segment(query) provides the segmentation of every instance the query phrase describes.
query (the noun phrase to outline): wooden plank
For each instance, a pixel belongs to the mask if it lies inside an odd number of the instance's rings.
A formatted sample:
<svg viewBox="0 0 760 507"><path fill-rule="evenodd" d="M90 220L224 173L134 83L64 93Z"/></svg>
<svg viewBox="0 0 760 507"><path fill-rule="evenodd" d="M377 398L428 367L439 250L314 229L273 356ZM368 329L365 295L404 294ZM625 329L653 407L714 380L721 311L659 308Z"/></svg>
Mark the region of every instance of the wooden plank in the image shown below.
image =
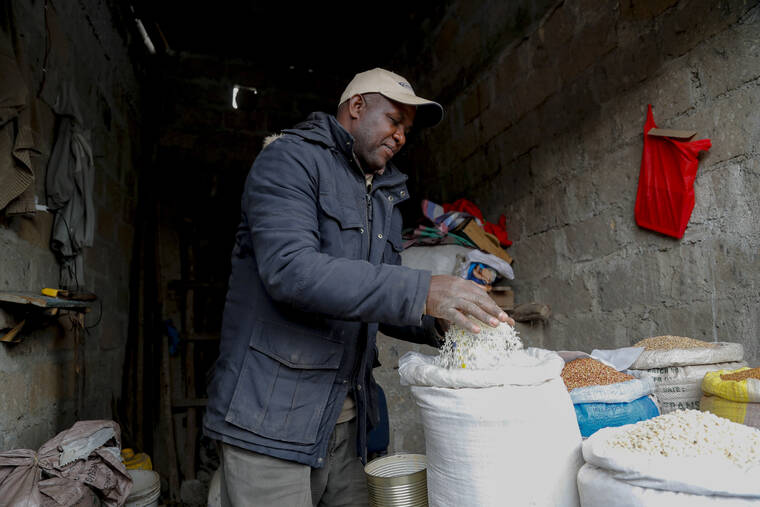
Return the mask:
<svg viewBox="0 0 760 507"><path fill-rule="evenodd" d="M197 425L197 406L189 406L187 410L186 433L185 447L183 455L183 462L185 473L185 479L191 480L195 479L196 457L196 443L198 430ZM196 398L195 379L195 341L189 341L184 348L184 374L185 396L189 399ZM184 295L184 312L183 332L189 336L193 336L194 332L195 312L195 291L186 291ZM185 268L186 277L191 283L195 278L195 257L191 239L187 247L187 264Z"/></svg>
<svg viewBox="0 0 760 507"><path fill-rule="evenodd" d="M8 343L19 343L21 340L17 336L25 324L26 320L23 320L17 324L8 332L0 338L0 341Z"/></svg>
<svg viewBox="0 0 760 507"><path fill-rule="evenodd" d="M91 308L91 304L87 302L57 298L46 296L32 292L15 291L9 292L0 292L0 302L19 304L30 305L42 308L56 308L76 310L85 310Z"/></svg>
<svg viewBox="0 0 760 507"><path fill-rule="evenodd" d="M514 307L514 292L510 289L505 290L501 289L497 290L494 287L489 295L500 308L504 310L512 310Z"/></svg>
<svg viewBox="0 0 760 507"><path fill-rule="evenodd" d="M205 407L208 401L208 398L186 398L182 399L176 399L172 401L172 407L175 408Z"/></svg>
<svg viewBox="0 0 760 507"><path fill-rule="evenodd" d="M180 339L185 341L192 342L219 342L220 338L219 334L201 333L196 333L192 334L186 333L180 333Z"/></svg>
<svg viewBox="0 0 760 507"><path fill-rule="evenodd" d="M534 303L527 303L519 304L512 310L506 311L516 322L529 322L538 320L543 321L547 321L551 314L551 308L545 304L533 302Z"/></svg>
<svg viewBox="0 0 760 507"><path fill-rule="evenodd" d="M206 282L194 280L172 280L168 282L168 289L178 291L187 290L206 289L217 290L226 290L228 286L224 283L216 282Z"/></svg>
<svg viewBox="0 0 760 507"><path fill-rule="evenodd" d="M172 502L179 503L180 495L180 490L176 436L174 430L174 420L172 416L171 379L171 373L168 340L161 332L160 322L157 318L156 322L151 322L156 339L160 341L160 409L161 417L165 421L167 434L165 440L168 464L169 497ZM162 278L161 262L160 205L157 200L154 204L154 219L152 236L155 259L155 280L159 282ZM157 292L156 315L161 318L163 305L163 295L161 289Z"/></svg>

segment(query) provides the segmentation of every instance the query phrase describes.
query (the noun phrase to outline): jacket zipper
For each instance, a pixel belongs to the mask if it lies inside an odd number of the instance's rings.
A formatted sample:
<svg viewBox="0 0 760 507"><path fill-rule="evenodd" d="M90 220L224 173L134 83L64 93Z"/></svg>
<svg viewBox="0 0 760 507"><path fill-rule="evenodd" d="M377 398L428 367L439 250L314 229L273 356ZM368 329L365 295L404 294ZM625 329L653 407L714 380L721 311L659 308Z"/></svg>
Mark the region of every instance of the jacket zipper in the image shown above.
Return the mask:
<svg viewBox="0 0 760 507"><path fill-rule="evenodd" d="M372 184L370 184L365 186L366 191L365 195L367 207L367 219L366 226L368 241L368 245L367 260L370 260L371 254L371 247L372 243L371 228L373 218L372 217L372 205L371 190Z"/></svg>

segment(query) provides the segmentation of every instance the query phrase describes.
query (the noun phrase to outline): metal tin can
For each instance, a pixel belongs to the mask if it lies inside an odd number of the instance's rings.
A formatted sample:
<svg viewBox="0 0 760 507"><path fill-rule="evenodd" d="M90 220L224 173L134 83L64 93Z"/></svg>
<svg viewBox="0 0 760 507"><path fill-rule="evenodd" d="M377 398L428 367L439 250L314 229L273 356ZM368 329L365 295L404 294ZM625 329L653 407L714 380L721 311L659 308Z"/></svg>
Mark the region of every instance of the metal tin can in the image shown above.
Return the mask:
<svg viewBox="0 0 760 507"><path fill-rule="evenodd" d="M425 455L417 454L396 454L378 458L371 461L364 468L368 484L370 507L428 507L426 471L427 463Z"/></svg>

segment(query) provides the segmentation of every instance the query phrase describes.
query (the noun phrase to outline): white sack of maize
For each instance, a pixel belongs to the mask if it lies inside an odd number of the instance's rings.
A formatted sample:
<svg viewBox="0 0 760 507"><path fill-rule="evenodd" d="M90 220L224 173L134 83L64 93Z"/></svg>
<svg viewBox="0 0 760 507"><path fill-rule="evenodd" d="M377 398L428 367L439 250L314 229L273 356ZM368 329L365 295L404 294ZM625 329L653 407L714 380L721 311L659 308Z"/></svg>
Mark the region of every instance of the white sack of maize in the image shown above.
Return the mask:
<svg viewBox="0 0 760 507"><path fill-rule="evenodd" d="M757 505L760 500L760 431L707 413L690 410L676 412L625 426L601 429L583 443L583 455L587 464L594 467L584 467L578 474L579 491L582 505L590 507L611 505L611 498L616 506L732 506Z"/></svg>
<svg viewBox="0 0 760 507"><path fill-rule="evenodd" d="M737 369L747 365L745 361L688 366L655 368L648 370L631 370L627 371L641 380L649 379L653 382L655 395L659 402L662 415L677 410L699 410L702 393L702 380L707 372L728 369Z"/></svg>
<svg viewBox="0 0 760 507"><path fill-rule="evenodd" d="M640 370L678 366L701 365L739 361L744 360L744 351L741 343L716 342L707 347L644 350L630 368Z"/></svg>
<svg viewBox="0 0 760 507"><path fill-rule="evenodd" d="M608 471L590 464L585 464L578 473L578 487L582 507L609 507L613 505L617 507L756 507L759 502L755 499L748 499L739 497L709 496L640 487L616 478L614 474Z"/></svg>
<svg viewBox="0 0 760 507"><path fill-rule="evenodd" d="M560 375L564 362L555 352L535 348L513 351L508 362L492 370L460 368L450 369L439 366L438 358L411 352L404 355L398 362L402 383L410 386L421 413L426 441L428 497L430 506L484 507L509 505L574 507L579 505L576 476L583 462L580 453L581 438L572 403Z"/></svg>

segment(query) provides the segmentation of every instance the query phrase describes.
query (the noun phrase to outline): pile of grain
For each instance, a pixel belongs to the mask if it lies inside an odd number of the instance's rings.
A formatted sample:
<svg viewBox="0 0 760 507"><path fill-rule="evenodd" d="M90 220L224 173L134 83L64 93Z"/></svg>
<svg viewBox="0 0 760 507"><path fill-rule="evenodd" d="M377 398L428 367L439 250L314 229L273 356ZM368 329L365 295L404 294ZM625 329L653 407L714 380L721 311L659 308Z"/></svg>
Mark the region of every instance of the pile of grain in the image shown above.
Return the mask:
<svg viewBox="0 0 760 507"><path fill-rule="evenodd" d="M441 347L439 355L436 359L438 366L449 369L461 368L479 370L495 369L505 365L512 353L517 350L522 349L522 343L515 329L506 323L502 323L496 328L476 321L482 331L476 334L453 324L446 333L444 345Z"/></svg>
<svg viewBox="0 0 760 507"><path fill-rule="evenodd" d="M748 378L760 379L760 367L756 368L753 368L729 374L721 374L720 376L721 380L732 381L742 381Z"/></svg>
<svg viewBox="0 0 760 507"><path fill-rule="evenodd" d="M642 339L632 346L637 347L643 347L647 350L661 350L682 349L705 348L714 348L716 344L691 338L678 336L666 335Z"/></svg>
<svg viewBox="0 0 760 507"><path fill-rule="evenodd" d="M599 361L589 357L582 357L566 363L562 371L561 375L569 392L580 387L606 385L633 380L635 377L618 371L611 367Z"/></svg>
<svg viewBox="0 0 760 507"><path fill-rule="evenodd" d="M725 458L742 468L760 465L760 430L736 423L709 413L692 410L679 410L632 425L628 430L619 433L608 442L611 446L649 455L689 457L709 456Z"/></svg>

